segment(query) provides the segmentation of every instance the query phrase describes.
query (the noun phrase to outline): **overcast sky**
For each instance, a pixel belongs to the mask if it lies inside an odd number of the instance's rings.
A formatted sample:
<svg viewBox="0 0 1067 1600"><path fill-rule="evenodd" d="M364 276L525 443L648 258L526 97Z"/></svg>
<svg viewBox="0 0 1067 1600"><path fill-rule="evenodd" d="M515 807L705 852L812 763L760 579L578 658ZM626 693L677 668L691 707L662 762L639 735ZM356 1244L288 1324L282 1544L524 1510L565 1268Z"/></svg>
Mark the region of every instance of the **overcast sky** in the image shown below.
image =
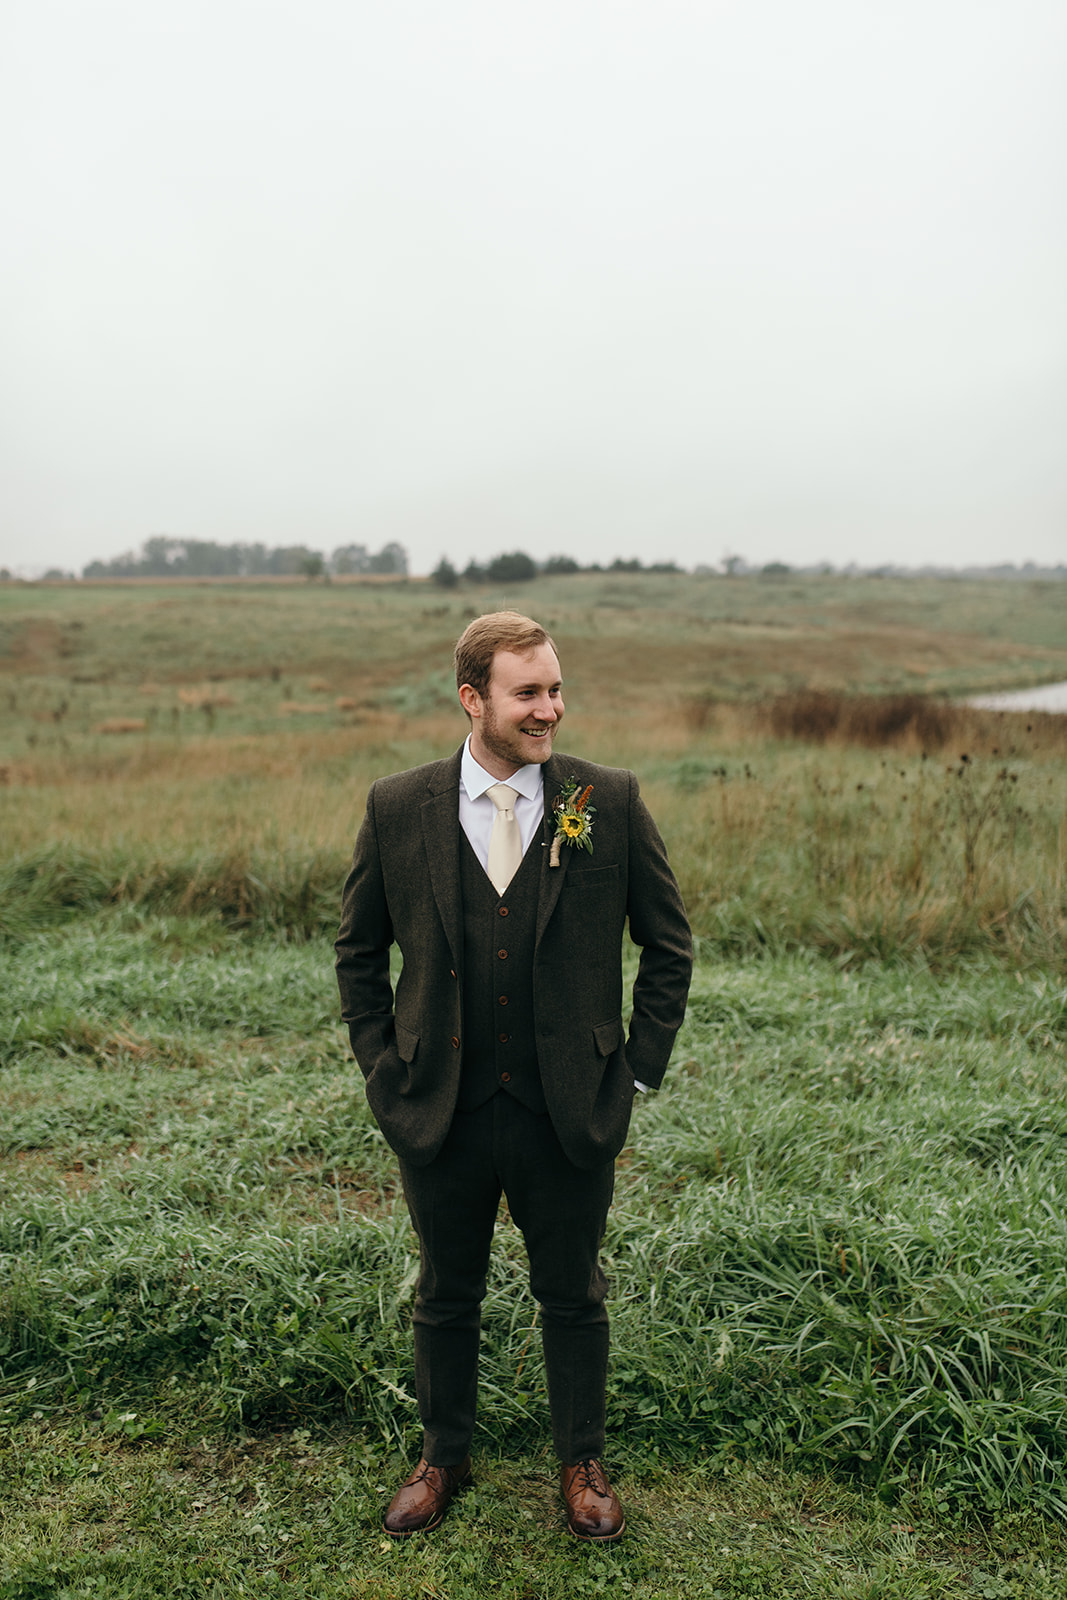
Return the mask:
<svg viewBox="0 0 1067 1600"><path fill-rule="evenodd" d="M157 533L230 542L406 544L415 571L509 550L714 563L730 552L754 562L1053 563L1067 559L1067 10L1058 0L448 0L35 0L9 7L0 50L0 133L7 156L0 291L0 563L28 573L111 557Z"/></svg>

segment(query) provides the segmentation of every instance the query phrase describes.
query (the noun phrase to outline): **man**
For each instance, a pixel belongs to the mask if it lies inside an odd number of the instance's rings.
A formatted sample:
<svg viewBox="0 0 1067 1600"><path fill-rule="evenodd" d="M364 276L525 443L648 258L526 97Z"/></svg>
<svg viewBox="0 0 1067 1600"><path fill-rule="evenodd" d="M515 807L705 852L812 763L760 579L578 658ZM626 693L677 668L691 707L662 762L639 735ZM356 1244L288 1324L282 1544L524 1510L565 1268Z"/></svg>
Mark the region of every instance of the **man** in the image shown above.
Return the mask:
<svg viewBox="0 0 1067 1600"><path fill-rule="evenodd" d="M607 1283L597 1258L613 1189L614 1159L624 1144L635 1087L659 1087L684 1010L691 968L690 931L666 852L631 773L555 754L553 744L564 710L559 662L551 638L530 618L506 611L479 617L465 630L454 651L458 694L471 726L467 741L453 757L380 780L371 789L344 896L336 962L344 1016L374 1116L396 1154L422 1261L414 1312L415 1381L423 1433L423 1457L386 1512L383 1531L395 1538L435 1527L470 1476L469 1448L475 1419L479 1330L491 1238L502 1192L527 1245L532 1291L539 1302L552 1424L569 1527L578 1538L610 1542L624 1530L623 1512L602 1467L608 1346ZM642 951L628 1036L624 1038L621 948L625 923ZM389 951L395 940L404 961L393 995Z"/></svg>

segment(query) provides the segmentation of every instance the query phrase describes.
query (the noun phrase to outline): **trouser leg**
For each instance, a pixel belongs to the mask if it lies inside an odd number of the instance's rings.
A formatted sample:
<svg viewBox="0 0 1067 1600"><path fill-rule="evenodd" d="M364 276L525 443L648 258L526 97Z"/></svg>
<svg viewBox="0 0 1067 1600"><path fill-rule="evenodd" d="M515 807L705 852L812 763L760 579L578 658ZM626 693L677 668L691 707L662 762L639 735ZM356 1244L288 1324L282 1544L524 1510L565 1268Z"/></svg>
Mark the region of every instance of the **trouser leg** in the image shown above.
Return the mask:
<svg viewBox="0 0 1067 1600"><path fill-rule="evenodd" d="M600 1322L571 1325L555 1320L542 1306L542 1340L549 1395L554 1447L560 1460L569 1465L590 1458L601 1458L605 1447L606 1385L609 1345L609 1331L607 1313Z"/></svg>
<svg viewBox="0 0 1067 1600"><path fill-rule="evenodd" d="M507 1159L500 1162L511 1216L523 1232L530 1264L530 1288L541 1306L542 1338L555 1449L565 1464L604 1454L606 1383L610 1325L604 1303L609 1285L599 1263L599 1250L613 1191L613 1162L588 1171L575 1167L564 1155L548 1116L535 1116L511 1101L500 1109L509 1134Z"/></svg>
<svg viewBox="0 0 1067 1600"><path fill-rule="evenodd" d="M604 1302L609 1286L599 1263L599 1251L613 1190L613 1163L588 1171L575 1167L563 1153L548 1115L532 1113L508 1095L498 1094L475 1112L457 1113L441 1153L425 1168L400 1163L406 1201L420 1244L420 1272L414 1313L416 1390L424 1433L424 1457L434 1466L454 1465L467 1455L475 1421L481 1302L485 1295L490 1244L502 1189L506 1192L511 1215L523 1234L529 1259L531 1289L541 1308L542 1337L555 1449L568 1465L603 1452L609 1328Z"/></svg>
<svg viewBox="0 0 1067 1600"><path fill-rule="evenodd" d="M445 1144L435 1160L421 1168L400 1162L405 1197L420 1246L420 1270L413 1318L416 1392L423 1429L423 1456L433 1466L459 1464L468 1452L475 1422L481 1303L485 1295L489 1253L501 1190L491 1159L491 1104L471 1113L457 1113Z"/></svg>

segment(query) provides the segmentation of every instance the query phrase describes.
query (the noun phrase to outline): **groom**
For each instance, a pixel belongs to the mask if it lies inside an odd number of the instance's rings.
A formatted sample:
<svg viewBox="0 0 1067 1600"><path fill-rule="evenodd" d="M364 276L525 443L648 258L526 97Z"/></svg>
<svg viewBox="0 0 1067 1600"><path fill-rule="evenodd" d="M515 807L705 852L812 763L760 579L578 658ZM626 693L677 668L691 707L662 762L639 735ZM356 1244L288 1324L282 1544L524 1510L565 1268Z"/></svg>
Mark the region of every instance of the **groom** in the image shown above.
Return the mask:
<svg viewBox="0 0 1067 1600"><path fill-rule="evenodd" d="M395 1538L435 1527L470 1476L469 1448L475 1420L480 1314L494 1224L502 1193L527 1246L531 1291L539 1303L552 1425L569 1528L579 1538L607 1543L623 1534L624 1515L603 1469L608 1326L605 1277L597 1259L635 1089L659 1087L684 1012L691 967L691 933L663 844L631 774L553 752L564 709L559 661L549 634L530 618L506 610L480 617L467 627L455 649L456 683L471 735L452 757L379 780L372 786L344 894L336 961L343 1013L374 1116L396 1154L422 1261L414 1312L415 1381L423 1433L423 1457L385 1512L384 1531ZM641 953L628 1032L624 1029L621 948L626 924ZM396 942L404 962L393 993L389 949Z"/></svg>

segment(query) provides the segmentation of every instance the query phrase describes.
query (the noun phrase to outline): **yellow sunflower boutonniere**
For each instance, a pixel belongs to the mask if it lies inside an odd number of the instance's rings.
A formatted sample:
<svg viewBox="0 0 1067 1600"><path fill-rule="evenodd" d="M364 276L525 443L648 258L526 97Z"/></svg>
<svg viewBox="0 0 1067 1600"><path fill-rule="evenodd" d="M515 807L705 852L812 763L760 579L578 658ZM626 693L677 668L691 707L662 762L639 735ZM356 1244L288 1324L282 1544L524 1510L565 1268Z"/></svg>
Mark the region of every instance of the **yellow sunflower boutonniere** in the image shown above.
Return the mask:
<svg viewBox="0 0 1067 1600"><path fill-rule="evenodd" d="M575 779L571 778L563 783L554 804L556 831L552 843L549 863L551 867L559 867L561 846L565 843L592 852L591 832L596 808L589 803L593 788L591 784L581 789Z"/></svg>

